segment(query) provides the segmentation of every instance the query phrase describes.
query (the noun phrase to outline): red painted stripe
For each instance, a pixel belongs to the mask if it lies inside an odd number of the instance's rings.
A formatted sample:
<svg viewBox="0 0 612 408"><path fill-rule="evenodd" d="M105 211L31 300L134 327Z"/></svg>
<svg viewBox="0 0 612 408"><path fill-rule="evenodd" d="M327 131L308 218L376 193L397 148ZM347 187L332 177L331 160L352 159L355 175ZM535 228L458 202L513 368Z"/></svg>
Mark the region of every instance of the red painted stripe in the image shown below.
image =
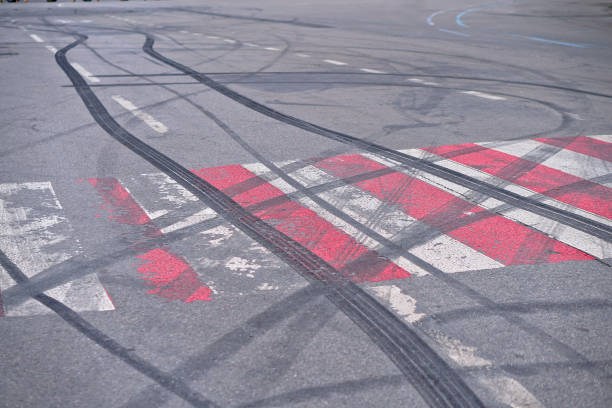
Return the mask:
<svg viewBox="0 0 612 408"><path fill-rule="evenodd" d="M540 164L535 162L484 147L473 144L450 145L422 149L427 151L480 170L487 173L509 181L576 207L612 219L612 189L604 186Z"/></svg>
<svg viewBox="0 0 612 408"><path fill-rule="evenodd" d="M357 282L368 281L372 282L410 277L409 273L380 255L359 243L311 210L293 201L287 199L277 201L263 209L256 210L252 213L316 254L344 275ZM195 170L196 174L231 196L238 203L245 208L274 198L283 197L285 193L241 166L235 165ZM248 189L241 188L239 192L232 193L232 186L239 185L252 187Z"/></svg>
<svg viewBox="0 0 612 408"><path fill-rule="evenodd" d="M182 258L172 253L166 248L158 248L137 256L144 261L137 270L147 282L145 284L156 287L146 293L171 300L178 300L189 303L196 301L208 301L212 300L212 290L201 283L197 275L190 265Z"/></svg>
<svg viewBox="0 0 612 408"><path fill-rule="evenodd" d="M612 144L603 141L588 137L580 136L575 137L549 138L539 138L533 139L540 142L545 143L559 147L604 160L608 161L612 161Z"/></svg>
<svg viewBox="0 0 612 408"><path fill-rule="evenodd" d="M404 174L397 172L356 183L358 187L384 201L395 204L410 216L433 227L457 240L506 265L594 259L589 255L520 224L488 211L431 185ZM345 178L382 169L383 165L359 155L347 155L326 159L317 163L318 167L338 177Z"/></svg>
<svg viewBox="0 0 612 408"><path fill-rule="evenodd" d="M166 248L158 248L137 256L139 258L149 262L140 265L138 271L147 282L147 284L157 287L147 293L172 300L179 300L187 302L212 300L210 288L200 282L196 273L190 265L183 259L173 254ZM142 208L116 178L92 178L87 180L96 190L106 204L101 207L111 214L108 218L118 223L130 225L145 225L144 235L150 238L163 234ZM138 243L135 243L134 250L138 249Z"/></svg>
<svg viewBox="0 0 612 408"><path fill-rule="evenodd" d="M130 194L120 183L116 178L91 178L86 180L94 187L106 204L101 207L111 214L109 218L121 224L136 225L142 225L148 223L150 219L143 209L137 203Z"/></svg>

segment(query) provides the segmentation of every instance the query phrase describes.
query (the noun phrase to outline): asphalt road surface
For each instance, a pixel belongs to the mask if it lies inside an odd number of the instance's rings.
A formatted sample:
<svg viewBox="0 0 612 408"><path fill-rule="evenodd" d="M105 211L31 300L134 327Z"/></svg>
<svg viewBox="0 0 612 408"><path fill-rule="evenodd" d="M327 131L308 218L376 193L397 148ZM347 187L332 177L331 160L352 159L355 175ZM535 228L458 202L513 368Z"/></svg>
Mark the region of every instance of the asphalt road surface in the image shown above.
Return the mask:
<svg viewBox="0 0 612 408"><path fill-rule="evenodd" d="M612 401L612 9L609 2L554 0L301 0L32 2L0 3L0 407L611 407Z"/></svg>

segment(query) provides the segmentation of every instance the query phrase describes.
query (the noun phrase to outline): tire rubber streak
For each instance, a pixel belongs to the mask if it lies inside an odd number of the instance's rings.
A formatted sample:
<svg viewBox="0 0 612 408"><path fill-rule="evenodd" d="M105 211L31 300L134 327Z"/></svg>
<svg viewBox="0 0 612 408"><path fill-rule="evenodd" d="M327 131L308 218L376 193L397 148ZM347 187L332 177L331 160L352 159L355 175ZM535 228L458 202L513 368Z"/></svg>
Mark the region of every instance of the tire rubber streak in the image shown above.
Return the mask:
<svg viewBox="0 0 612 408"><path fill-rule="evenodd" d="M551 206L472 178L455 171L439 166L426 160L409 156L405 154L359 138L325 128L289 115L284 114L236 92L205 75L160 54L153 49L154 39L148 35L142 50L150 56L190 76L196 80L235 101L251 109L274 119L336 141L354 146L398 162L411 168L422 170L473 190L497 199L515 207L532 212L606 240L612 241L612 228L584 217Z"/></svg>
<svg viewBox="0 0 612 408"><path fill-rule="evenodd" d="M589 260L594 259L585 253L520 224L493 213L420 180L399 172L372 179L359 182L355 185L383 201L394 203L410 216L441 231L451 237L505 265L547 262L551 263L572 260ZM319 161L316 166L337 177L344 178L385 168L383 165L359 155L345 155Z"/></svg>
<svg viewBox="0 0 612 408"><path fill-rule="evenodd" d="M374 282L386 280L408 278L410 274L387 259L357 242L350 236L319 216L313 211L292 200L286 200L254 212L254 215L270 224L314 253L346 277L355 282ZM243 207L248 207L285 195L281 190L239 165L199 169L195 173L222 191L242 183L252 182L254 187L231 198Z"/></svg>
<svg viewBox="0 0 612 408"><path fill-rule="evenodd" d="M247 211L220 190L140 140L120 126L111 116L84 80L66 59L66 52L85 41L87 36L79 36L78 40L58 51L55 56L58 64L68 76L93 118L109 135L176 181L245 233L278 256L314 285L320 285L327 290L327 297L375 342L396 365L429 405L433 407L483 407L482 402L445 361L410 328L357 285L348 280L326 262L298 243ZM153 40L148 36L144 47L156 54L152 49Z"/></svg>
<svg viewBox="0 0 612 408"><path fill-rule="evenodd" d="M607 161L612 161L612 144L601 141L590 137L579 136L577 137L545 138L536 138L537 141L570 150Z"/></svg>
<svg viewBox="0 0 612 408"><path fill-rule="evenodd" d="M156 382L163 387L196 407L216 407L216 405L191 389L178 378L162 371L136 354L132 349L126 348L81 317L78 313L55 299L43 293L32 294L33 298L54 312L70 325L88 338L138 371ZM15 281L21 284L29 281L27 275L22 271L8 258L4 252L0 251L0 264Z"/></svg>
<svg viewBox="0 0 612 408"><path fill-rule="evenodd" d="M474 168L555 199L579 208L607 218L612 220L612 189L553 168L505 153L474 144L463 144L425 148L424 150Z"/></svg>

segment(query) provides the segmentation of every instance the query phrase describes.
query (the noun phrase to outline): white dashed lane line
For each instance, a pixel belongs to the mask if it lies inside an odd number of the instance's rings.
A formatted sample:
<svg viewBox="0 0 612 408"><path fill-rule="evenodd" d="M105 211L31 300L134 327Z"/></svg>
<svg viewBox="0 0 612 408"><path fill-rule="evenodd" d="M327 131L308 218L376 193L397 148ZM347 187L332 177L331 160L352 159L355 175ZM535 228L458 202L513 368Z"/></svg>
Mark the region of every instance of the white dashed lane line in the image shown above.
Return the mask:
<svg viewBox="0 0 612 408"><path fill-rule="evenodd" d="M135 105L130 101L126 99L119 95L113 95L112 98L114 100L123 107L132 113L136 117L140 119L152 129L159 133L165 133L169 130L165 125L157 120L147 113L142 111Z"/></svg>
<svg viewBox="0 0 612 408"><path fill-rule="evenodd" d="M259 47L259 45L251 43L242 43L246 46L251 47Z"/></svg>
<svg viewBox="0 0 612 408"><path fill-rule="evenodd" d="M35 34L30 34L30 37L35 41L39 43L41 43L45 41L37 35Z"/></svg>
<svg viewBox="0 0 612 408"><path fill-rule="evenodd" d="M263 49L271 51L280 51L280 49L279 48L271 47L266 47Z"/></svg>
<svg viewBox="0 0 612 408"><path fill-rule="evenodd" d="M485 93L476 91L462 91L461 93L478 97L491 100L506 100L506 98L504 97L499 96Z"/></svg>
<svg viewBox="0 0 612 408"><path fill-rule="evenodd" d="M306 58L310 57L310 55L301 53L299 53L295 54L295 55L301 58Z"/></svg>
<svg viewBox="0 0 612 408"><path fill-rule="evenodd" d="M335 60L327 59L323 60L323 61L330 64L342 66L347 65L347 63Z"/></svg>
<svg viewBox="0 0 612 408"><path fill-rule="evenodd" d="M408 81L425 85L434 86L440 85L438 83L434 82L425 81L421 79L415 78L409 78Z"/></svg>
<svg viewBox="0 0 612 408"><path fill-rule="evenodd" d="M54 47L50 45L46 45L45 48L50 51L50 52L54 54L58 51L57 48Z"/></svg>
<svg viewBox="0 0 612 408"><path fill-rule="evenodd" d="M231 44L235 44L236 42L235 40L229 39L223 39L223 41Z"/></svg>
<svg viewBox="0 0 612 408"><path fill-rule="evenodd" d="M87 78L90 82L94 83L98 83L101 81L82 66L76 62L72 62L74 63L71 63L72 67L82 76Z"/></svg>
<svg viewBox="0 0 612 408"><path fill-rule="evenodd" d="M384 74L387 72L372 69L364 68L360 68L360 72L361 71L368 73L380 74Z"/></svg>

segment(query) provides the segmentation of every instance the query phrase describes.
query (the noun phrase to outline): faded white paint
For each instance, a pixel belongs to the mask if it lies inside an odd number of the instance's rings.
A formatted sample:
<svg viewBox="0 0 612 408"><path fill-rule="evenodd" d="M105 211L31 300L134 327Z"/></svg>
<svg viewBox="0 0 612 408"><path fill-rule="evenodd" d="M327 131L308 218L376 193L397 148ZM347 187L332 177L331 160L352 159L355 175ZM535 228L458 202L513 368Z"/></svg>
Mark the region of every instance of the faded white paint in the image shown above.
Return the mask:
<svg viewBox="0 0 612 408"><path fill-rule="evenodd" d="M504 100L506 100L506 98L498 95L495 95L477 91L461 91L461 93L478 97L486 99L499 101Z"/></svg>
<svg viewBox="0 0 612 408"><path fill-rule="evenodd" d="M347 65L347 63L340 61L328 59L325 59L324 62L335 65L342 66Z"/></svg>
<svg viewBox="0 0 612 408"><path fill-rule="evenodd" d="M559 201L553 198L545 196L527 188L515 184L484 172L480 170L436 155L427 151L418 149L399 150L401 152L414 157L425 159L429 161L434 162L438 165L455 171L478 180L483 181L519 195L532 198L552 206L593 220L598 222L612 226L612 221L606 218L581 209Z"/></svg>
<svg viewBox="0 0 612 408"><path fill-rule="evenodd" d="M361 71L368 73L381 74L385 74L386 72L373 69L364 68L360 68Z"/></svg>
<svg viewBox="0 0 612 408"><path fill-rule="evenodd" d="M319 197L338 209L351 218L401 246L407 247L405 251L447 273L453 273L474 270L499 268L505 266L445 234L439 233L416 245L402 245L402 239L412 231L418 231L419 238L427 231L434 230L409 216L392 204L386 203L356 187L349 185L317 194ZM354 238L358 242L376 251L383 252L387 246L362 233L358 229L324 209L310 199L305 197L297 200L303 205L314 211L321 217ZM335 180L336 178L313 166L307 166L289 175L307 188ZM294 193L295 189L283 181L268 173L268 169L263 164L249 164L244 167L267 180L286 194ZM427 275L427 271L403 256L393 255L389 259L410 273L418 276Z"/></svg>
<svg viewBox="0 0 612 408"><path fill-rule="evenodd" d="M131 102L119 95L113 95L112 98L114 100L123 107L132 113L136 117L140 119L152 129L157 132L162 134L167 132L168 128L162 123L157 120L149 114L143 111Z"/></svg>
<svg viewBox="0 0 612 408"><path fill-rule="evenodd" d="M0 248L23 272L27 277L31 278L53 266L68 260L80 252L79 243L74 237L72 227L63 214L63 211L50 182L22 183L0 184ZM77 311L94 310L113 310L114 306L96 275L92 274L71 281L44 292L48 295ZM7 316L20 316L50 313L51 311L39 303L31 299L21 303L4 298L4 304ZM0 268L0 288L4 290L17 284L4 269Z"/></svg>
<svg viewBox="0 0 612 408"><path fill-rule="evenodd" d="M93 83L98 83L101 81L100 80L88 71L81 65L75 62L72 62L71 65L81 76L85 77L89 81Z"/></svg>
<svg viewBox="0 0 612 408"><path fill-rule="evenodd" d="M371 154L362 155L390 167L395 167L397 171L403 173L437 187L457 197L462 198L490 211L517 222L531 227L557 240L565 243L600 259L612 258L612 243L539 215L523 210L510 207L503 202L492 198L482 200L482 196L467 188L433 175L419 171L398 167L399 163Z"/></svg>
<svg viewBox="0 0 612 408"><path fill-rule="evenodd" d="M610 175L612 172L612 163L601 159L565 149L559 149L556 153L542 161L540 164L588 180ZM496 142L476 143L476 144L517 157L523 157L541 148L551 149L555 147L532 139L510 142ZM600 184L612 187L612 182Z"/></svg>
<svg viewBox="0 0 612 408"><path fill-rule="evenodd" d="M39 43L43 43L45 41L37 35L35 34L30 34L30 37L35 41Z"/></svg>
<svg viewBox="0 0 612 408"><path fill-rule="evenodd" d="M416 300L407 294L403 293L399 287L394 285L385 285L383 286L376 286L371 288L377 296L387 302L394 311L406 321L409 323L414 323L422 319L426 315L423 313L416 313Z"/></svg>
<svg viewBox="0 0 612 408"><path fill-rule="evenodd" d="M598 140L608 143L612 143L612 135L591 135L587 137L589 137Z"/></svg>

